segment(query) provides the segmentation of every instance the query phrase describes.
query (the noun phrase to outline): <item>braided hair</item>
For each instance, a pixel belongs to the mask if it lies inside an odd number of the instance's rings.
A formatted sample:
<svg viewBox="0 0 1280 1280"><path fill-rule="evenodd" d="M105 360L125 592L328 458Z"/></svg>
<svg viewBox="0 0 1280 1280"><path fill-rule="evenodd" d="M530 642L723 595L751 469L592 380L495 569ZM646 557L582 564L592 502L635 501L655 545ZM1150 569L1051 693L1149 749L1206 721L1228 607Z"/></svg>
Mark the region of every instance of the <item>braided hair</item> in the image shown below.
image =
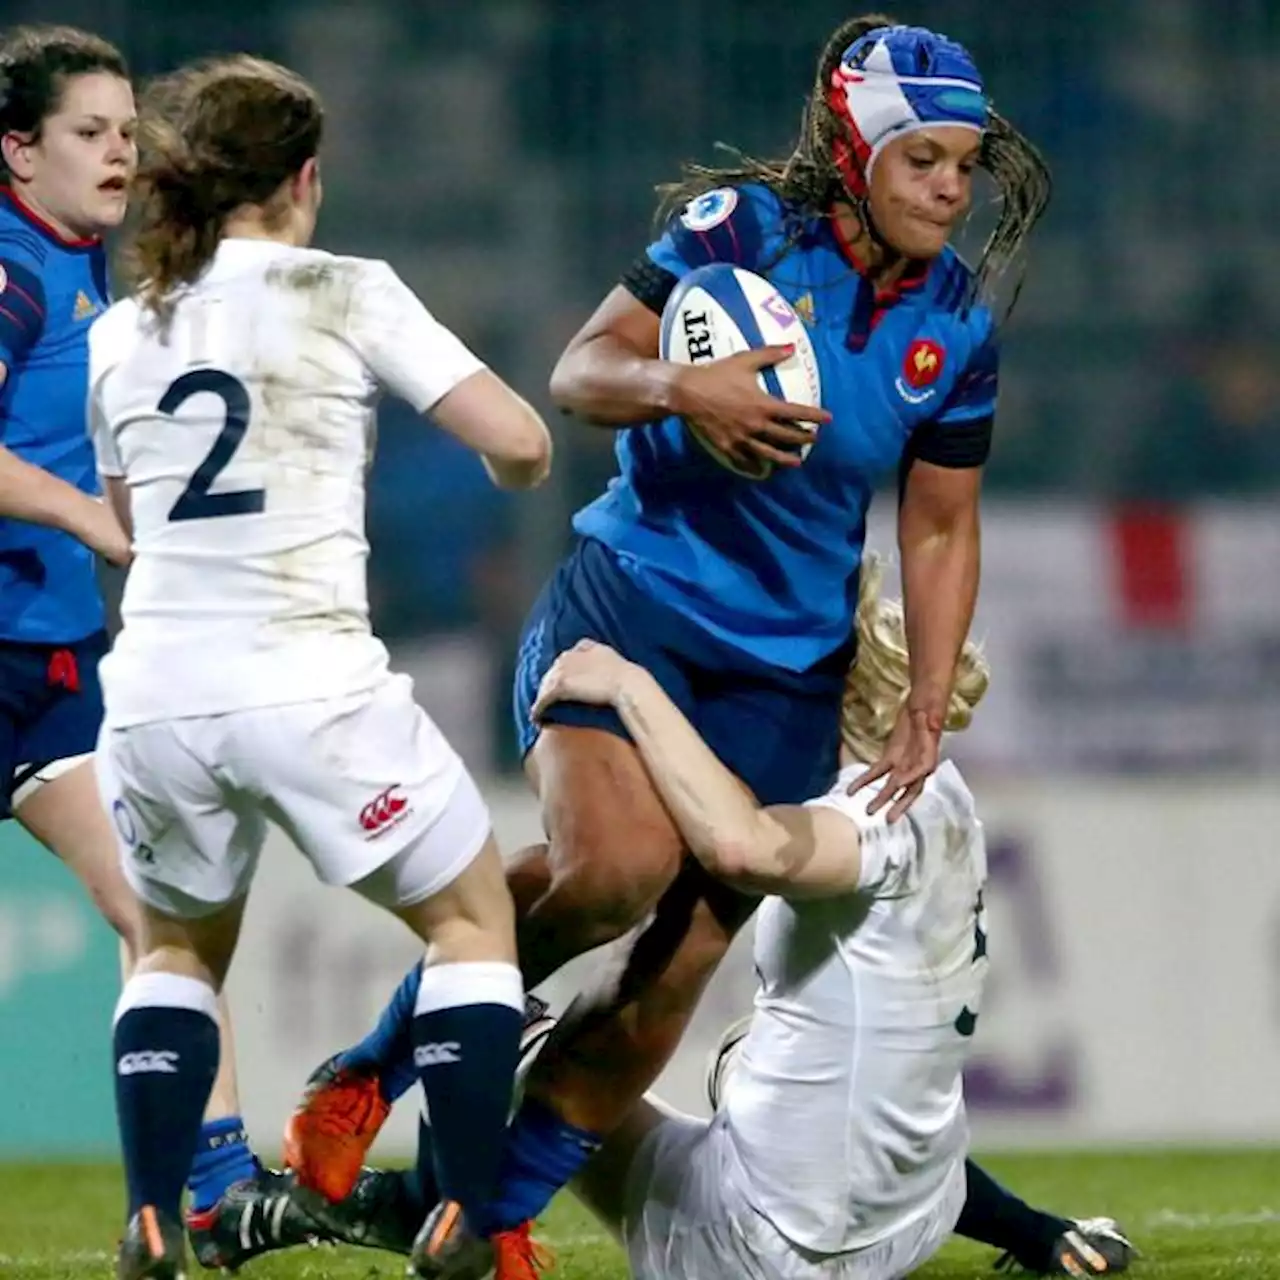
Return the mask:
<svg viewBox="0 0 1280 1280"><path fill-rule="evenodd" d="M848 126L829 105L828 89L846 49L862 37L881 28L898 25L895 19L879 12L849 19L833 32L819 58L814 85L803 114L798 142L786 159L758 159L730 149L737 162L723 167L686 164L680 181L659 186L658 219L663 222L695 197L717 187L756 182L769 188L802 219L829 218L837 202L852 204L867 230L875 237L865 198L849 191L833 158L838 145L849 142ZM1025 267L1021 252L1031 231L1048 206L1052 188L1051 173L1040 151L999 112L989 109L978 164L992 177L1000 193L998 220L983 246L974 275L974 296L989 298L1004 276L1014 267L1014 284L1005 315L1014 307Z"/></svg>

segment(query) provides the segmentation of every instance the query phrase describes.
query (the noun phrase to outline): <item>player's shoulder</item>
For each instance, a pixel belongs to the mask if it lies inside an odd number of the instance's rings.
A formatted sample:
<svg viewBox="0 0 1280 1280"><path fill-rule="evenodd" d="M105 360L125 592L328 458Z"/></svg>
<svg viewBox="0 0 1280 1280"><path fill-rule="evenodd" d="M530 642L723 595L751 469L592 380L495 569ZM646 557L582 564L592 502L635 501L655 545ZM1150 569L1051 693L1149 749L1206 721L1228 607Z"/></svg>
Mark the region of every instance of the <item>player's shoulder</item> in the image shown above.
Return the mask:
<svg viewBox="0 0 1280 1280"><path fill-rule="evenodd" d="M0 198L0 259L10 266L17 264L40 277L57 265L57 247L16 210L9 200Z"/></svg>
<svg viewBox="0 0 1280 1280"><path fill-rule="evenodd" d="M394 276L394 271L385 260L333 253L319 248L289 246L267 268L267 277L272 284L305 292L339 288L352 288L373 281L384 281Z"/></svg>
<svg viewBox="0 0 1280 1280"><path fill-rule="evenodd" d="M675 216L680 226L696 233L705 233L731 221L753 220L763 227L782 220L786 205L781 197L764 182L746 182L737 184L717 186L692 197Z"/></svg>
<svg viewBox="0 0 1280 1280"><path fill-rule="evenodd" d="M934 796L940 805L952 819L963 824L972 823L976 818L977 809L975 798L957 765L951 759L944 759L926 784L926 791Z"/></svg>
<svg viewBox="0 0 1280 1280"><path fill-rule="evenodd" d="M661 265L695 267L711 262L728 262L751 269L760 269L772 259L786 239L788 224L788 205L767 185L758 181L713 187L693 196L670 217L656 255ZM665 261L673 253L672 262Z"/></svg>
<svg viewBox="0 0 1280 1280"><path fill-rule="evenodd" d="M976 819L976 802L957 766L950 759L944 759L935 772L927 779L923 793L912 810L918 819L933 817L954 825L968 825ZM843 767L827 792L808 801L809 806L836 809L861 828L867 824L866 807L883 786L883 782L874 782L850 795L849 788L868 767L865 763L855 762Z"/></svg>
<svg viewBox="0 0 1280 1280"><path fill-rule="evenodd" d="M103 371L120 360L126 352L146 330L148 322L147 313L136 296L128 296L113 303L93 321L88 330L88 338L91 368Z"/></svg>

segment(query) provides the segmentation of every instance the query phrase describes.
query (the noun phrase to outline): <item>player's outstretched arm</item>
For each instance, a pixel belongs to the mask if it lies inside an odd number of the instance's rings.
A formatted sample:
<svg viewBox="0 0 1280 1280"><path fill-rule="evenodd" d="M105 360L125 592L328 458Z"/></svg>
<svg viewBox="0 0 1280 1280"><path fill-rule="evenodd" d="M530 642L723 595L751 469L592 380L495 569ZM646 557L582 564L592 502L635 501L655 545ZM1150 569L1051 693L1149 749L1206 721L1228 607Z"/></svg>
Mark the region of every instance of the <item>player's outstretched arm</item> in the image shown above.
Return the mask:
<svg viewBox="0 0 1280 1280"><path fill-rule="evenodd" d="M848 892L857 887L860 874L859 835L850 819L833 809L786 806L759 807L741 782L725 768L650 674L607 647L586 641L560 656L544 678L534 709L535 715L555 701L570 700L615 706L691 851L711 873L744 892L797 897L819 897Z"/></svg>
<svg viewBox="0 0 1280 1280"><path fill-rule="evenodd" d="M947 467L916 459L907 471L899 511L898 534L903 586L904 619L910 662L910 690L881 759L856 781L851 791L883 777L886 783L867 808L871 814L892 803L888 820L895 823L921 794L928 777L938 767L941 741L957 660L972 623L980 572L979 467Z"/></svg>
<svg viewBox="0 0 1280 1280"><path fill-rule="evenodd" d="M431 416L440 426L479 454L495 484L503 489L527 489L540 485L549 473L552 457L552 443L548 429L538 412L498 377L488 370L481 370L463 379L433 407Z"/></svg>

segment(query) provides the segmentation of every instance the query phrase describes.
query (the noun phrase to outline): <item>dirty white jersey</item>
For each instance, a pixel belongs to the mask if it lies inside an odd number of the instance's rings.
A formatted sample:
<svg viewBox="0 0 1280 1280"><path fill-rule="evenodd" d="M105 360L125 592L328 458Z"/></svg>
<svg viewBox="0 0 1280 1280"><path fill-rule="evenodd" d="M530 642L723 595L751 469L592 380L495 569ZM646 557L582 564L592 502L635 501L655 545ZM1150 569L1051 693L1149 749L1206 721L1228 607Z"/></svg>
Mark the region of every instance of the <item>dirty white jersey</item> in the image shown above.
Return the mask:
<svg viewBox="0 0 1280 1280"><path fill-rule="evenodd" d="M849 797L844 790L864 765L844 771L829 794L809 803L837 809L878 848L869 851L874 881L848 897L791 902L768 897L757 915L754 956L759 985L753 1018L721 1107L743 1173L743 1195L784 1237L805 1249L825 1254L867 1249L932 1213L953 1184L969 1143L960 1075L974 1029L987 961L981 892L986 876L985 845L971 794L954 764L942 764L904 820L888 826L883 812L869 819L864 809L874 789Z"/></svg>
<svg viewBox="0 0 1280 1280"><path fill-rule="evenodd" d="M484 365L433 316L385 262L345 257L263 240L226 239L196 284L180 292L167 330L134 299L117 302L90 329L90 426L102 475L124 478L130 492L135 549L122 604L123 627L101 669L108 723L120 726L358 693L377 684L386 674L387 652L370 631L366 583L365 476L375 446L375 400L383 387L424 412Z"/></svg>

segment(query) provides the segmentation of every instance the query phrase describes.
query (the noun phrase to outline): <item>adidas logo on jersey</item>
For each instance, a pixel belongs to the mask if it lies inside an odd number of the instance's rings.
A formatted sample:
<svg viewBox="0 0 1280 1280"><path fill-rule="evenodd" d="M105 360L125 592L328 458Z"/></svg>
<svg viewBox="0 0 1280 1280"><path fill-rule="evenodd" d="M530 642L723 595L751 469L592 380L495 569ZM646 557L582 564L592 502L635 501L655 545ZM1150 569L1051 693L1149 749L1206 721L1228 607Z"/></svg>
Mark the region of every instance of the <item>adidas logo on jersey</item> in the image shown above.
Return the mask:
<svg viewBox="0 0 1280 1280"><path fill-rule="evenodd" d="M420 1070L428 1067L461 1062L461 1046L459 1042L447 1041L416 1046L414 1052L414 1064Z"/></svg>
<svg viewBox="0 0 1280 1280"><path fill-rule="evenodd" d="M117 1073L121 1076L149 1073L176 1074L179 1054L173 1051L159 1050L139 1050L122 1055L117 1064Z"/></svg>
<svg viewBox="0 0 1280 1280"><path fill-rule="evenodd" d="M84 291L77 291L73 314L74 320L78 322L86 320L97 314L101 310L100 306L89 297Z"/></svg>

